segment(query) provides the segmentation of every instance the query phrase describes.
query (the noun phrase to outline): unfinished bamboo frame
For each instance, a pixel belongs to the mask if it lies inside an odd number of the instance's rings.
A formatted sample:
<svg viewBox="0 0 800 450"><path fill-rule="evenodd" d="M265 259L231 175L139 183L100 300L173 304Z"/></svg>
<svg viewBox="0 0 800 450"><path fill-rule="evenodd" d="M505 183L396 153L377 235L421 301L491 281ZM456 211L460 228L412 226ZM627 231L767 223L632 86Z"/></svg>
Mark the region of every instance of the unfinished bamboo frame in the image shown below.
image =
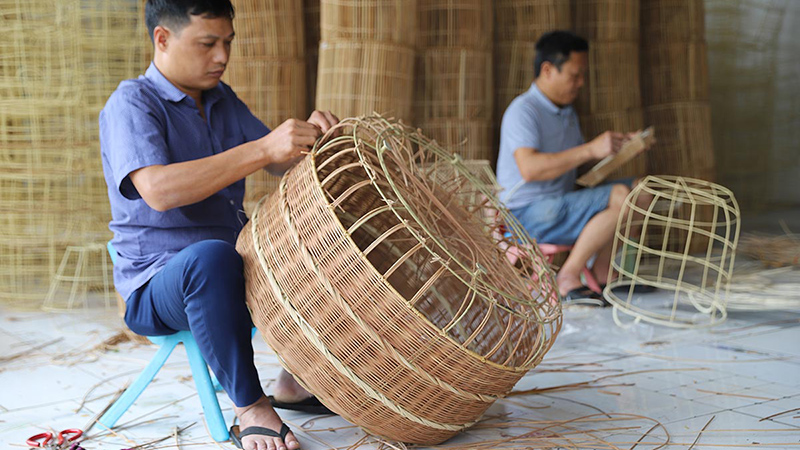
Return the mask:
<svg viewBox="0 0 800 450"><path fill-rule="evenodd" d="M354 116L378 112L408 121L412 118L413 75L414 51L409 47L380 42L355 42L349 41L327 42L323 41L320 45L316 108L331 111L339 117Z"/></svg>
<svg viewBox="0 0 800 450"><path fill-rule="evenodd" d="M577 34L593 42L638 42L640 38L640 0L572 0L575 29Z"/></svg>
<svg viewBox="0 0 800 450"><path fill-rule="evenodd" d="M415 47L417 35L417 2L411 2L404 0L375 0L367 2L360 0L321 0L321 40L326 42L341 41L354 41L359 42L376 41L411 47Z"/></svg>
<svg viewBox="0 0 800 450"><path fill-rule="evenodd" d="M608 284L603 295L614 307L614 316L617 323L622 323L619 312L634 317L636 322L643 320L661 325L676 327L713 326L726 319L726 300L731 279L739 233L739 208L733 193L724 187L701 180L679 177L660 177L648 176L628 194L618 221L612 253L612 270L618 272L618 278ZM637 297L634 293L635 286L648 286L673 292L672 304L666 306ZM700 248L699 254L691 248Z"/></svg>
<svg viewBox="0 0 800 450"><path fill-rule="evenodd" d="M437 48L447 48L481 50L479 49L491 49L493 25L492 0L419 0L418 5L418 40L417 44L420 49Z"/></svg>
<svg viewBox="0 0 800 450"><path fill-rule="evenodd" d="M507 394L517 381L543 358L560 326L560 309L552 271L512 215L501 206L490 187L463 165L460 159L406 126L374 116L345 120L316 144L311 154L283 177L279 191L262 201L241 234L237 248L244 257L247 298L256 325L295 378L334 411L373 434L400 441L431 444L445 440L475 422L494 400ZM520 266L511 266L505 251L511 243L524 249ZM458 176L440 176L440 167L450 168Z"/></svg>
<svg viewBox="0 0 800 450"><path fill-rule="evenodd" d="M77 246L68 246L59 265L51 281L49 290L42 305L43 309L49 311L68 311L80 308L87 310L90 306L90 291L96 291L106 309L111 309L114 294L113 281L111 275L111 268L105 244L100 243Z"/></svg>
<svg viewBox="0 0 800 450"><path fill-rule="evenodd" d="M594 41L589 44L588 58L589 62L589 68L585 81L585 85L581 90L575 105L580 114L591 114L611 112L640 108L642 104L641 99L639 55L639 42L606 42Z"/></svg>

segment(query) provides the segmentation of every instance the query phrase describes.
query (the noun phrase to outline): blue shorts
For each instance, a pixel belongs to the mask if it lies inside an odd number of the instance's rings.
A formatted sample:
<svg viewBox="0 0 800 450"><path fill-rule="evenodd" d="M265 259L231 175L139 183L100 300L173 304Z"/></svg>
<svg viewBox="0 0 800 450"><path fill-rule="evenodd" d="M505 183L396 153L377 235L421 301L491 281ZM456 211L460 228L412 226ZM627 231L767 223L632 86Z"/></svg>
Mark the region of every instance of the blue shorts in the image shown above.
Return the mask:
<svg viewBox="0 0 800 450"><path fill-rule="evenodd" d="M630 187L633 179L627 180L615 180L607 184L603 184L593 188L586 188L559 195L543 196L530 204L522 207L511 210L532 238L541 243L564 245L573 245L588 222L597 214L607 209L611 191L614 184L624 184Z"/></svg>

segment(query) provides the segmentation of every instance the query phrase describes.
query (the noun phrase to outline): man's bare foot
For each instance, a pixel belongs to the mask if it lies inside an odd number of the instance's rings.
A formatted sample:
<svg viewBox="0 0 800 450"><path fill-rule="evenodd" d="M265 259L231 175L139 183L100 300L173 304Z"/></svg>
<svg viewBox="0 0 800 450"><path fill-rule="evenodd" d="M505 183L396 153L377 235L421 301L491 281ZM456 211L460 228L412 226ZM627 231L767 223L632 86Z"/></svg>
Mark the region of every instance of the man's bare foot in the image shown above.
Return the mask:
<svg viewBox="0 0 800 450"><path fill-rule="evenodd" d="M279 432L283 423L281 419L272 407L268 399L264 395L253 404L243 407L234 407L234 411L239 419L240 425L240 430L244 430L252 426L257 426L264 427ZM286 437L285 444L280 438L261 435L249 435L242 438L242 444L244 449L249 450L292 450L299 449L300 445L293 433L289 432Z"/></svg>
<svg viewBox="0 0 800 450"><path fill-rule="evenodd" d="M576 289L583 287L581 280L579 275L573 275L565 273L561 270L556 277L556 282L561 296L567 296L565 295L574 289Z"/></svg>
<svg viewBox="0 0 800 450"><path fill-rule="evenodd" d="M284 370L281 370L273 390L273 397L278 401L285 403L295 403L311 397L313 395L309 392L298 383L291 374Z"/></svg>

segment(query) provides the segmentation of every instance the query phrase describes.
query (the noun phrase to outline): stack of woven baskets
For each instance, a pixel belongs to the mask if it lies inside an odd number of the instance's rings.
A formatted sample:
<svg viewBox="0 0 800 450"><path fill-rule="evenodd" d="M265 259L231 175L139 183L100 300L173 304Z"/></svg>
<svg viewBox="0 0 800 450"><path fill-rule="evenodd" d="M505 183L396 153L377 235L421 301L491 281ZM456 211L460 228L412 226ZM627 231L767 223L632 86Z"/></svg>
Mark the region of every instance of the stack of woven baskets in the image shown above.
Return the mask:
<svg viewBox="0 0 800 450"><path fill-rule="evenodd" d="M266 2L255 0L235 0L236 16L236 41L232 48L231 60L226 71L226 80L257 117L271 129L290 118L306 118L306 68L304 30L304 19L302 3L295 0L282 0ZM245 210L249 213L260 198L276 189L278 179L265 171L257 171L246 178Z"/></svg>
<svg viewBox="0 0 800 450"><path fill-rule="evenodd" d="M492 66L492 5L490 0L420 0L418 4L419 12L419 36L415 83L414 108L415 123L429 136L448 148L452 148L468 160L492 160L493 110L494 92Z"/></svg>
<svg viewBox="0 0 800 450"><path fill-rule="evenodd" d="M475 422L495 400L507 394L518 380L544 357L560 326L560 309L552 272L512 215L498 203L490 189L452 154L410 128L374 116L346 120L326 135L307 157L283 177L278 191L261 201L236 245L245 262L247 298L256 325L278 355L285 368L332 410L375 435L406 442L429 444L442 442ZM523 256L514 266L508 260L511 249Z"/></svg>
<svg viewBox="0 0 800 450"><path fill-rule="evenodd" d="M589 66L585 84L576 104L584 137L589 140L608 130L627 132L644 129L640 87L639 56L640 7L639 0L573 0L575 19L575 28L578 34L589 40ZM644 175L646 163L644 157L639 156L611 174L609 178L636 176Z"/></svg>

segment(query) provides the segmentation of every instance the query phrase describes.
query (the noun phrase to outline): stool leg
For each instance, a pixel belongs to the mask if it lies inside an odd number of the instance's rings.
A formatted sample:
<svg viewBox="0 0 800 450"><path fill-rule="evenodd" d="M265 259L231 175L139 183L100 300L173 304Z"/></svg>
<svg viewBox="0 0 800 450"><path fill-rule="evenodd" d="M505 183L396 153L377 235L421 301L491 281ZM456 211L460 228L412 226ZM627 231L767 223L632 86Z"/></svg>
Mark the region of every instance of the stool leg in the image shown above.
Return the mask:
<svg viewBox="0 0 800 450"><path fill-rule="evenodd" d="M224 420L209 371L195 340L193 338L184 340L184 344L188 357L192 373L205 415L206 422L212 437L215 441L220 442L225 441L229 439L229 433Z"/></svg>
<svg viewBox="0 0 800 450"><path fill-rule="evenodd" d="M154 378L173 350L178 343L178 339L166 339L152 359L137 378L125 391L120 397L97 422L99 424L109 428L113 428L119 419L130 407Z"/></svg>

